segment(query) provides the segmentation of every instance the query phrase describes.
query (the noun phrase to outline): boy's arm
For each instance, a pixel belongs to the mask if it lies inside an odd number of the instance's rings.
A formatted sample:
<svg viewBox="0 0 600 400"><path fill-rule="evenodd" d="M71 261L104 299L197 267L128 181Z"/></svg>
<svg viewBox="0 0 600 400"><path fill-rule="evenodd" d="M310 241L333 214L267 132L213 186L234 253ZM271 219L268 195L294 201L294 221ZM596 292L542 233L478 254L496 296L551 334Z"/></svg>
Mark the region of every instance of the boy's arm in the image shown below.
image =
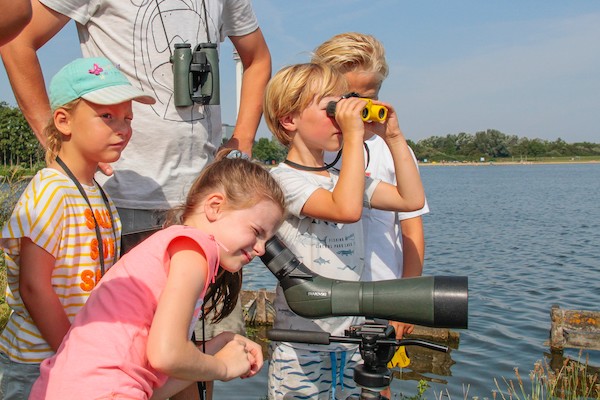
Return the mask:
<svg viewBox="0 0 600 400"><path fill-rule="evenodd" d="M37 54L37 50L41 47L65 26L69 18L46 7L35 0L32 3L32 19L19 35L0 49L0 53L18 105L32 129L41 144L45 146L45 139L43 135L43 130L51 115L48 97L45 87L44 79Z"/></svg>
<svg viewBox="0 0 600 400"><path fill-rule="evenodd" d="M418 170L403 134L399 127L397 116L392 106L388 104L377 102L377 104L385 105L388 109L388 118L386 122L379 125L375 125L373 131L384 139L391 153L394 164L394 169L397 182L396 186L383 182L378 185L371 200L371 204L373 208L392 211L411 211L419 209L423 207L425 202L425 197L423 188Z"/></svg>
<svg viewBox="0 0 600 400"><path fill-rule="evenodd" d="M55 265L55 258L49 253L34 243L28 238L21 238L19 284L19 291L22 299L29 313L44 339L56 353L71 324L51 284L51 278Z"/></svg>
<svg viewBox="0 0 600 400"><path fill-rule="evenodd" d="M403 278L421 276L423 270L425 249L424 232L422 220L423 219L419 216L409 219L401 220L400 223L402 235L403 253Z"/></svg>
<svg viewBox="0 0 600 400"><path fill-rule="evenodd" d="M302 210L302 214L318 219L343 223L350 223L358 221L362 215L363 199L365 188L365 177L363 144L365 129L360 113L364 107L364 101L356 98L348 98L337 102L335 117L343 136L342 161L338 180L332 191L321 189L315 191L306 202Z"/></svg>
<svg viewBox="0 0 600 400"><path fill-rule="evenodd" d="M238 115L232 137L225 146L237 149L251 155L255 136L259 125L263 110L262 105L265 88L271 76L271 56L267 45L259 27L256 31L244 36L234 36L230 37L243 65L243 72Z"/></svg>

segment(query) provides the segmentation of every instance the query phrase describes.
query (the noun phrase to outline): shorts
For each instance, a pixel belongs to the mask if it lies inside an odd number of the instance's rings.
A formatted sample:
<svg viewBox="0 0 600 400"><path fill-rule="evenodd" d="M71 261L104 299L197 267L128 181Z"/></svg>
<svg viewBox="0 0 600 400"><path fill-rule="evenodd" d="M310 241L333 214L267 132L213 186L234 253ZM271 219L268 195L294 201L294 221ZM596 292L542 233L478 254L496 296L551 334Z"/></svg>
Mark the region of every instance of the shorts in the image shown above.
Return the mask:
<svg viewBox="0 0 600 400"><path fill-rule="evenodd" d="M211 321L213 314L212 312L205 316L204 329L206 336L206 340L209 340L223 332L231 332L245 336L245 324L242 310L241 299L239 298L231 314L226 317L217 323L212 323ZM196 324L195 329L195 338L198 343L204 341L203 328L203 323L201 318Z"/></svg>
<svg viewBox="0 0 600 400"><path fill-rule="evenodd" d="M31 389L34 383L40 375L40 364L28 364L15 362L9 359L6 354L0 352L0 399L5 400L21 400L28 399Z"/></svg>
<svg viewBox="0 0 600 400"><path fill-rule="evenodd" d="M121 251L121 256L128 252L132 248L149 236L162 228L165 220L166 210L147 210L139 209L119 208L117 209L122 226Z"/></svg>
<svg viewBox="0 0 600 400"><path fill-rule="evenodd" d="M332 352L297 349L282 343L271 342L268 378L268 400L304 399L315 399L326 400L331 399L342 400L351 395L360 395L361 390L353 380L354 369L362 360L358 347L350 350Z"/></svg>

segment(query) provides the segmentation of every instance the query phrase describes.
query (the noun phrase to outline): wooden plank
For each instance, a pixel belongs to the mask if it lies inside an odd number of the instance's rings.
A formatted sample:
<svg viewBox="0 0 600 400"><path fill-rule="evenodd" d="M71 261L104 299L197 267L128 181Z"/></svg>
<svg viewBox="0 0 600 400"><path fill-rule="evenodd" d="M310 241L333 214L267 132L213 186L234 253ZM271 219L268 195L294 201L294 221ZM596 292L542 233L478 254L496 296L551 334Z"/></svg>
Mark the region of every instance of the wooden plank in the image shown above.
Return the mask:
<svg viewBox="0 0 600 400"><path fill-rule="evenodd" d="M565 348L578 348L596 350L600 350L600 311L580 310L568 310L562 309L557 305L553 305L551 311L550 346L553 351L560 351Z"/></svg>

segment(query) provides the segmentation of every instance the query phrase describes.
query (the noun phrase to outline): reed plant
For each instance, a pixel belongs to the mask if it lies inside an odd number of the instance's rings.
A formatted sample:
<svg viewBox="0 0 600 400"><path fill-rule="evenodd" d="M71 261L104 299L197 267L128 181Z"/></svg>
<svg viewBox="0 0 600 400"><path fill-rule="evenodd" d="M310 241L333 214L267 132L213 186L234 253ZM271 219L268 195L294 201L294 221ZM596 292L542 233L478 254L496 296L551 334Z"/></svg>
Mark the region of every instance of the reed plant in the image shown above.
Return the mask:
<svg viewBox="0 0 600 400"><path fill-rule="evenodd" d="M498 391L494 393L494 399L499 395L502 400L522 400L564 399L568 400L581 399L593 399L600 400L600 384L598 372L593 372L589 366L587 358L584 363L580 363L581 353L578 360L565 359L561 368L557 370L550 368L547 363L538 361L529 375L530 384L525 383L517 368L515 368L516 381L503 379L506 389L502 390L497 380L495 381Z"/></svg>

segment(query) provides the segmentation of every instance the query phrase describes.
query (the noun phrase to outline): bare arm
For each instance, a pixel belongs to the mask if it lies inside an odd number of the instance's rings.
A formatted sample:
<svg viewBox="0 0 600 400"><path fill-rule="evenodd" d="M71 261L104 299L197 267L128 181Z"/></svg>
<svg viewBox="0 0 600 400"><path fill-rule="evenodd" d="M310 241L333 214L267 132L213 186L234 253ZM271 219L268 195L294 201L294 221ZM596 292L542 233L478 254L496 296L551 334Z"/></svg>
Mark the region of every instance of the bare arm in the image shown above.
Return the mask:
<svg viewBox="0 0 600 400"><path fill-rule="evenodd" d="M383 182L378 185L371 200L373 208L392 211L413 211L424 207L425 197L424 192L419 173L403 134L399 127L397 116L392 106L388 104L377 102L388 107L388 118L386 122L382 124L375 125L374 132L384 139L391 153L394 163L394 168L397 182L396 186Z"/></svg>
<svg viewBox="0 0 600 400"><path fill-rule="evenodd" d="M45 146L45 139L43 135L43 129L51 116L50 108L43 75L37 54L37 50L41 47L65 26L70 19L63 15L53 11L41 4L36 0L32 0L32 19L19 35L0 49L0 53L18 104L20 108L41 144Z"/></svg>
<svg viewBox="0 0 600 400"><path fill-rule="evenodd" d="M35 244L28 238L21 238L21 257L19 277L19 289L23 302L45 341L49 344L52 349L56 352L70 327L70 323L62 305L51 284L51 278L55 265L55 258L43 249Z"/></svg>
<svg viewBox="0 0 600 400"><path fill-rule="evenodd" d="M187 335L196 301L206 283L208 267L206 259L197 243L188 238L179 238L169 245L169 251L171 258L167 283L161 295L150 330L147 348L148 360L153 367L175 379L185 381L229 380L237 377L254 375L262 365L262 354L256 354L260 346L238 335L227 333L219 335L207 343L207 354L201 352Z"/></svg>
<svg viewBox="0 0 600 400"><path fill-rule="evenodd" d="M317 189L309 198L304 205L302 211L304 215L323 220L345 223L356 222L361 218L365 185L364 159L363 144L365 129L360 113L364 106L364 102L356 98L348 98L337 102L335 117L343 136L342 163L338 180L333 190ZM288 159L292 154L291 150Z"/></svg>
<svg viewBox="0 0 600 400"><path fill-rule="evenodd" d="M233 134L226 147L236 148L251 155L254 140L261 118L263 97L266 85L271 75L271 58L270 53L260 28L246 36L234 36L230 38L240 58L244 69L242 81L239 112Z"/></svg>
<svg viewBox="0 0 600 400"><path fill-rule="evenodd" d="M425 244L422 217L418 216L410 219L401 220L400 223L402 233L403 253L403 278L421 276L423 271L425 248Z"/></svg>
<svg viewBox="0 0 600 400"><path fill-rule="evenodd" d="M28 23L31 19L32 12L30 0L9 0L2 2L2 13L0 13L0 25L2 28L0 35L0 46L1 46L13 39Z"/></svg>

